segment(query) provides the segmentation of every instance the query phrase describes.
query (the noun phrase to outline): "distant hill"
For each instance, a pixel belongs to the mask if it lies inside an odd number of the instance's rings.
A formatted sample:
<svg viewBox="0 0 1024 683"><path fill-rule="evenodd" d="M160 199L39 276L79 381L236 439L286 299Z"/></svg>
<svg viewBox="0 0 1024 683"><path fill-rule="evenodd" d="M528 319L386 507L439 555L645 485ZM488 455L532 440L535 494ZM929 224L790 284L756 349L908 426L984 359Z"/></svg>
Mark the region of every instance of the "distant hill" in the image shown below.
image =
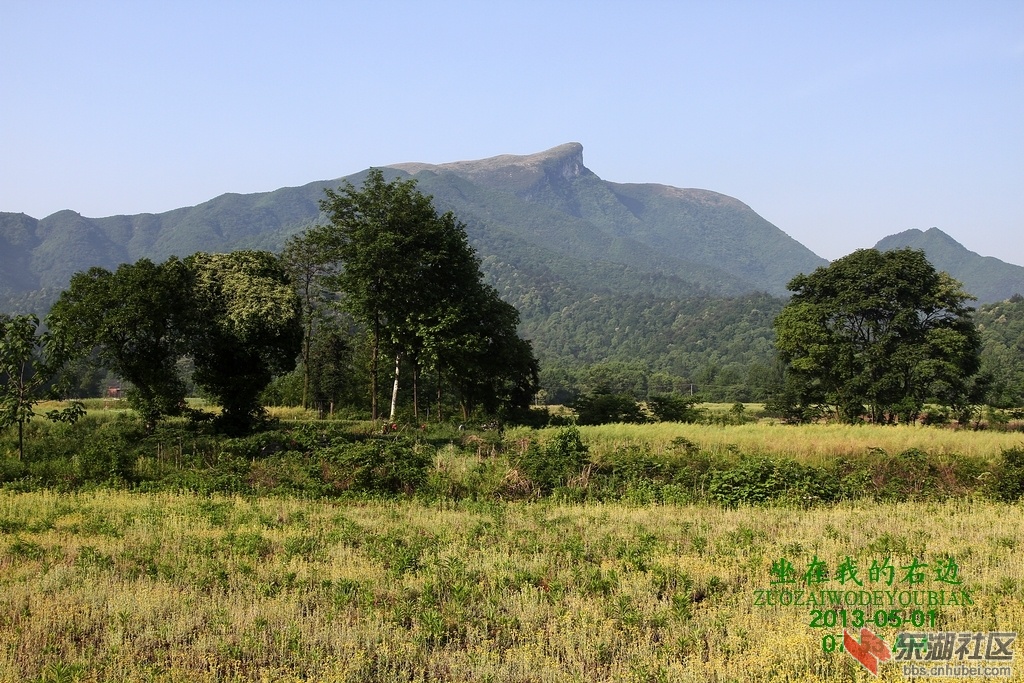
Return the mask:
<svg viewBox="0 0 1024 683"><path fill-rule="evenodd" d="M934 227L925 231L913 229L886 237L875 245L876 249L883 251L909 247L923 250L927 258L938 270L945 271L964 284L965 290L977 298L979 303L1002 302L1016 294L1024 294L1024 267L1007 263L993 257L984 257L969 250L944 232Z"/></svg>

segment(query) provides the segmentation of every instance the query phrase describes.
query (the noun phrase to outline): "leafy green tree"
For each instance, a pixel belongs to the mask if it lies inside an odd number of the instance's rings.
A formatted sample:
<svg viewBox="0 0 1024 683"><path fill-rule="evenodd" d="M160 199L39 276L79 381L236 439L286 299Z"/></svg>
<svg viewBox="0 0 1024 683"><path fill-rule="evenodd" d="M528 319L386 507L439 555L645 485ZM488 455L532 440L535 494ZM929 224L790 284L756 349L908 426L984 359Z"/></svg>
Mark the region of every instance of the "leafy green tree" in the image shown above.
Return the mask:
<svg viewBox="0 0 1024 683"><path fill-rule="evenodd" d="M303 329L301 364L303 379L301 404L304 409L308 407L311 388L311 358L315 334L328 312L331 298L328 282L337 275L338 254L329 229L323 226L314 227L289 239L283 249L281 260L301 301Z"/></svg>
<svg viewBox="0 0 1024 683"><path fill-rule="evenodd" d="M920 250L907 249L884 252L864 248L806 275L798 275L787 285L794 295L776 319L777 348L799 388L798 396L818 396L845 420L858 420L865 409L874 422L914 421L929 397L945 401L968 392L971 379L979 368L979 336L970 314L969 297L949 274L937 272Z"/></svg>
<svg viewBox="0 0 1024 683"><path fill-rule="evenodd" d="M405 320L399 339L411 364L413 388L413 415L419 417L419 382L421 369L425 366L443 374L447 369L449 376L458 376L460 367L445 365L445 359L453 358L452 349L479 348L482 341L478 324L482 313L490 312L495 315L488 323L499 326L489 331L499 335L504 333L496 316L496 306L505 304L498 299L496 292L484 285L478 259L469 244L465 227L450 211L424 226L425 239L420 263L425 265L416 308ZM514 318L512 335L518 322L518 313L510 306ZM488 309L488 297L493 297L492 304Z"/></svg>
<svg viewBox="0 0 1024 683"><path fill-rule="evenodd" d="M62 293L47 317L47 324L53 334L55 343L69 359L93 358L96 363L108 368L131 385L127 394L128 401L143 417L148 427L152 428L162 415L180 414L185 406L185 385L175 365L185 349L187 332L193 325L192 274L181 261L173 258L158 266L147 259L121 266L113 273L100 267L73 276L68 289Z"/></svg>
<svg viewBox="0 0 1024 683"><path fill-rule="evenodd" d="M196 253L184 261L194 278L193 300L196 310L194 323L189 331L187 352L194 358L196 383L217 398L222 407L221 424L229 430L243 431L249 428L262 412L258 397L274 376L293 369L302 343L301 304L289 281L285 268L273 253L262 251L238 251L225 254Z"/></svg>
<svg viewBox="0 0 1024 683"><path fill-rule="evenodd" d="M656 420L660 422L673 422L692 423L700 420L702 413L699 405L701 401L699 397L690 395L670 394L657 394L650 396L647 400L648 409L652 412Z"/></svg>
<svg viewBox="0 0 1024 683"><path fill-rule="evenodd" d="M582 425L594 425L612 423L641 423L647 421L638 403L631 395L613 393L606 387L600 387L593 392L579 398L573 406L576 411L578 423Z"/></svg>
<svg viewBox="0 0 1024 683"><path fill-rule="evenodd" d="M371 413L375 420L379 415L378 378L381 355L387 353L395 360L391 415L394 419L399 391L398 377L403 364L412 370L413 413L418 416L420 374L424 367L434 370L438 379L438 417L441 413L442 378L457 389L466 415L478 406L491 413L528 405L537 386L537 364L529 344L517 336L518 311L498 297L496 290L484 284L479 262L468 243L465 228L450 212L438 216L430 197L417 192L415 181L398 178L386 183L382 170L372 169L360 190L347 183L336 191L329 190L321 205L332 221L328 232L342 264L335 281L343 294L342 305L369 330L371 339L370 366Z"/></svg>
<svg viewBox="0 0 1024 683"><path fill-rule="evenodd" d="M335 406L351 398L354 381L353 352L350 336L336 324L323 325L311 346L309 362L313 369L311 373L310 396L313 402L322 410L333 410Z"/></svg>
<svg viewBox="0 0 1024 683"><path fill-rule="evenodd" d="M19 458L24 459L24 424L35 415L33 407L40 399L39 391L51 380L52 370L42 355L42 340L37 334L39 322L35 315L20 315L12 317L0 315L0 430L16 424L18 428Z"/></svg>
<svg viewBox="0 0 1024 683"><path fill-rule="evenodd" d="M982 338L981 356L983 373L991 377L987 400L990 405L1000 408L1008 408L1024 405L1024 297L1016 295L1007 300L982 306L975 316Z"/></svg>
<svg viewBox="0 0 1024 683"><path fill-rule="evenodd" d="M359 321L367 326L371 335L370 379L371 413L373 420L378 418L379 368L382 350L394 350L397 370L401 352L394 347L406 336L405 323L420 309L419 288L425 284L424 271L431 266L421 258L430 245L429 236L423 229L438 218L430 199L415 190L415 181L397 178L387 183L381 169L371 169L360 190L347 181L336 191L328 188L320 209L329 216L332 226L331 237L343 267L336 279L338 287L344 294L343 305Z"/></svg>
<svg viewBox="0 0 1024 683"><path fill-rule="evenodd" d="M539 366L532 352L532 345L517 334L519 315L515 307L503 301L492 287L480 283L472 294L462 299L462 309L445 355L440 359L444 374L458 393L464 419L478 407L488 414L509 418L521 411L529 409L532 399L539 389Z"/></svg>

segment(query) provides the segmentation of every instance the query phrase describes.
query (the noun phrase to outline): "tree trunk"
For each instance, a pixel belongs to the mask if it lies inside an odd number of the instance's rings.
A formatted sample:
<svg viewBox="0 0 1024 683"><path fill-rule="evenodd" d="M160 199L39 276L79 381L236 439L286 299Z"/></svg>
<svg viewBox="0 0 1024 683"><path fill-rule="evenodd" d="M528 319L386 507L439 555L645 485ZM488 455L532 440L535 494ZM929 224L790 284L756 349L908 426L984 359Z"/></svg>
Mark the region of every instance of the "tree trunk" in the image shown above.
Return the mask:
<svg viewBox="0 0 1024 683"><path fill-rule="evenodd" d="M24 462L24 434L23 436L24 421L19 419L18 426L19 450L19 459Z"/></svg>
<svg viewBox="0 0 1024 683"><path fill-rule="evenodd" d="M399 375L401 354L397 353L395 357L395 362L394 379L389 418L393 422L395 418L399 387Z"/></svg>

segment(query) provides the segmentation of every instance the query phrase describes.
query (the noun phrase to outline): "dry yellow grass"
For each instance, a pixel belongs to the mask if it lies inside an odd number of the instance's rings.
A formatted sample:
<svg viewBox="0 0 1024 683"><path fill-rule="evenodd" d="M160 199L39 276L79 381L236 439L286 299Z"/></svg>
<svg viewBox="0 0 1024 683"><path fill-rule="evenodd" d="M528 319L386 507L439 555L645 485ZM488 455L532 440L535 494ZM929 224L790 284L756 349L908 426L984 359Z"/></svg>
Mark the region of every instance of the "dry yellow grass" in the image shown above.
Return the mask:
<svg viewBox="0 0 1024 683"><path fill-rule="evenodd" d="M938 608L937 628L964 631L1012 630L1024 623L1024 510L1021 506L961 501L938 504L850 505L805 510L536 503L427 504L389 501L341 504L283 499L204 498L188 495L101 492L72 494L0 492L0 681L51 680L108 681L380 681L407 680L503 681L805 681L870 680L861 667L843 652L824 653L821 638L840 629L811 628L808 607L755 606L756 590L771 588L771 565L783 557L802 568L816 555L833 569L848 555L863 568L888 556L898 568L916 558L933 565L952 556L974 605ZM905 680L891 664L878 680ZM880 628L879 633L891 643L896 628ZM923 589L949 588L929 577ZM1019 662L1014 680L1024 680Z"/></svg>
<svg viewBox="0 0 1024 683"><path fill-rule="evenodd" d="M911 448L917 448L932 454L954 454L986 460L996 457L1007 448L1024 447L1024 433L1016 432L955 430L937 427L822 424L794 426L762 422L740 425L672 424L635 425L613 424L580 428L583 441L599 452L638 443L646 443L656 451L668 448L674 438L682 437L711 452L726 452L734 450L750 454L773 454L814 462L839 457L856 457L871 449L881 449L893 455Z"/></svg>

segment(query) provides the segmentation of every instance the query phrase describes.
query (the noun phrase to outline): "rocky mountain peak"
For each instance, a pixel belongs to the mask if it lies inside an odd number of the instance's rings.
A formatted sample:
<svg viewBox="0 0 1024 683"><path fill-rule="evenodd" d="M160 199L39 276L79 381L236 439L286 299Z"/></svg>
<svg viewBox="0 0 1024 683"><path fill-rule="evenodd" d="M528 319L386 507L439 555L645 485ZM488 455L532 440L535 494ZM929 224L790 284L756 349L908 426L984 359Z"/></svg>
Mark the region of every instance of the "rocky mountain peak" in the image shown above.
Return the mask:
<svg viewBox="0 0 1024 683"><path fill-rule="evenodd" d="M387 167L398 169L414 175L424 171L435 173L450 172L490 186L502 186L513 191L526 189L546 176L560 176L568 180L590 172L583 163L583 145L572 141L541 152L527 155L508 154L476 160L459 161L439 164L430 164L417 162L393 164Z"/></svg>

